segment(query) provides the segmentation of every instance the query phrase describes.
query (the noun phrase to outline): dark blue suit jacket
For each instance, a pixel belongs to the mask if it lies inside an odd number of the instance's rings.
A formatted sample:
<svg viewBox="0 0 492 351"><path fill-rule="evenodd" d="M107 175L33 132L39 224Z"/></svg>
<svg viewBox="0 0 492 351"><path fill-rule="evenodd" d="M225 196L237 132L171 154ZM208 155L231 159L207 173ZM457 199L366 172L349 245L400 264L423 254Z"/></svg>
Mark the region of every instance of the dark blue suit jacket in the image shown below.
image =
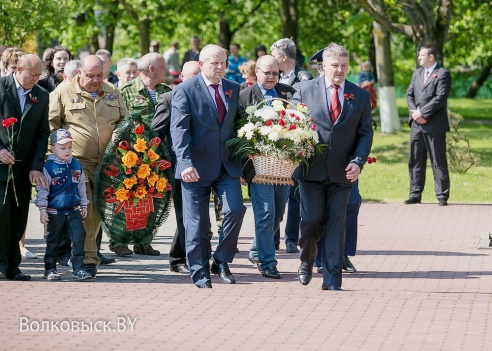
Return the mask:
<svg viewBox="0 0 492 351"><path fill-rule="evenodd" d="M308 181L323 181L327 179L334 183L351 184L351 181L347 179L345 169L350 162L356 162L361 169L366 161L371 149L373 136L371 110L369 99L369 93L351 82L345 81L344 94L353 95L353 99L344 98L342 112L335 124L331 122L326 94L325 77L321 76L316 79L297 83L294 87L296 92L290 102L292 106L302 103L306 104L315 123L319 136L320 143L327 144L322 156L309 160L309 171L303 163L296 172L296 178Z"/></svg>
<svg viewBox="0 0 492 351"><path fill-rule="evenodd" d="M227 112L221 125L219 121L218 110L201 74L187 80L179 85L174 90L172 100L171 125L171 133L173 145L177 160L177 165L175 175L177 179L181 179L181 172L189 167L195 167L200 177L200 182L213 182L219 174L222 165L228 174L233 178L239 178L241 174L241 169L239 164L230 159L231 150L225 147L225 142L236 135L236 119L239 115L238 110L239 84L227 79L222 79L222 85L225 93Z"/></svg>

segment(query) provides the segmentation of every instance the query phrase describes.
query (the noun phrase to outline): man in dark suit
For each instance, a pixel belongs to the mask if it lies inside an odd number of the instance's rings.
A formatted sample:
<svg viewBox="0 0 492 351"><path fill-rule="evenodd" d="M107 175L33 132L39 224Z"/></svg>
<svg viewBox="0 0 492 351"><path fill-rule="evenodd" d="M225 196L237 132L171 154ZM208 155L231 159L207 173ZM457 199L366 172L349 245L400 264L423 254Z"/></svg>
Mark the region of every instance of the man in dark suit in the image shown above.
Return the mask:
<svg viewBox="0 0 492 351"><path fill-rule="evenodd" d="M296 92L291 100L291 104L305 103L309 109L319 134L320 143L327 144L322 155L310 161L308 169L303 164L297 171L300 185L301 199L301 233L299 243L301 264L298 271L301 284L306 285L311 281L313 265L317 254L316 243L324 233L322 246L323 290L340 290L342 283L342 272L346 210L352 183L356 181L371 149L373 135L369 94L354 84L345 80L348 72L349 52L343 47L332 42L323 52L323 66L325 75L314 80L299 83L295 86Z"/></svg>
<svg viewBox="0 0 492 351"><path fill-rule="evenodd" d="M182 200L181 181L176 178L174 187L173 200L177 226L169 254L170 271L188 274L190 273L189 268L186 262L185 231L183 220L183 209ZM166 146L171 156L172 168L175 173L176 167L176 155L172 146L172 142L170 132L170 127L172 104L172 90L159 96L156 112L152 121L152 125L158 133L159 137L166 142ZM189 61L184 64L181 75L183 81L194 77L200 73L200 67L198 61Z"/></svg>
<svg viewBox="0 0 492 351"><path fill-rule="evenodd" d="M410 187L409 198L403 203L408 204L416 204L421 202L421 195L424 189L427 157L429 155L434 175L434 184L436 196L440 206L446 206L449 196L450 184L446 152L446 132L450 131L447 113L447 101L451 87L451 77L448 71L439 65L436 61L436 48L429 45L421 47L418 57L418 62L421 67L414 72L407 93L407 101L410 112L409 124L411 128L409 158Z"/></svg>
<svg viewBox="0 0 492 351"><path fill-rule="evenodd" d="M17 69L13 74L0 78L0 114L2 121L13 116L17 121L13 126L13 133L9 130L12 141L9 140L6 128L0 126L0 216L1 220L0 231L0 277L15 280L31 280L30 276L22 273L19 268L21 261L21 255L18 243L26 229L31 195L31 184L38 184L46 188L46 180L42 172L49 134L48 113L49 93L45 90L36 85L42 72L42 63L38 56L29 54L19 58ZM12 167L14 179L9 179L9 167ZM14 155L8 150L12 142Z"/></svg>
<svg viewBox="0 0 492 351"><path fill-rule="evenodd" d="M289 191L289 185L277 185L250 183L249 187L255 221L255 236L249 252L249 260L257 265L262 274L265 278L280 279L280 274L277 269L277 262L275 259L275 249L274 234L278 229L284 213ZM240 92L240 101L241 109L244 110L251 105L255 105L267 98L281 98L285 100L292 98L295 91L292 87L284 84L278 83L279 73L279 64L273 56L265 55L257 59L255 71L257 78L257 82L253 85L245 89ZM249 159L243 170L248 169L252 162ZM250 179L245 179L250 182L255 174L251 174Z"/></svg>
<svg viewBox="0 0 492 351"><path fill-rule="evenodd" d="M243 204L239 178L241 174L241 166L230 159L230 150L224 146L225 142L235 136L235 125L238 106L239 84L224 78L227 59L226 51L218 45L207 45L200 53L199 65L202 73L182 83L175 88L172 100L171 127L171 135L177 162L175 177L181 180L183 196L183 211L186 241L186 253L193 283L199 288L212 288L209 269L218 276L222 282L229 284L235 283L235 279L227 266L234 258L239 233L246 208ZM211 268L209 264L211 250L208 238L210 193L212 188L217 192L223 206L224 219L218 245L214 253Z"/></svg>

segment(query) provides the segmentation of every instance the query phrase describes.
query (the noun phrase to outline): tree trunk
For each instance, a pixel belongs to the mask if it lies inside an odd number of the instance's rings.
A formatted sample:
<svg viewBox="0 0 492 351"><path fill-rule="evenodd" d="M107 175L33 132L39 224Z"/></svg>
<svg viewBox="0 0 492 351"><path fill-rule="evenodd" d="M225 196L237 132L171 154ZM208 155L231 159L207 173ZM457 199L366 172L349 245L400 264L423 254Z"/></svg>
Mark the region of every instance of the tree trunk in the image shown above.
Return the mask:
<svg viewBox="0 0 492 351"><path fill-rule="evenodd" d="M140 52L142 56L148 53L149 53L150 41L150 20L148 17L142 20L141 20L138 26L140 35Z"/></svg>
<svg viewBox="0 0 492 351"><path fill-rule="evenodd" d="M298 24L297 26L298 18L298 10L297 6L298 2L297 0L282 0L281 3L280 13L283 27L284 31L283 32L284 38L291 38L297 45L298 29Z"/></svg>
<svg viewBox="0 0 492 351"><path fill-rule="evenodd" d="M119 15L120 11L118 9L118 2L117 0L113 0L111 6L109 6L109 13L111 18L111 22L106 26L105 47L105 49L113 53L114 39L116 25L118 22Z"/></svg>
<svg viewBox="0 0 492 351"><path fill-rule="evenodd" d="M478 79L474 82L473 82L465 96L467 98L475 98L478 91L487 79L492 69L492 62L489 62L486 66L482 71Z"/></svg>
<svg viewBox="0 0 492 351"><path fill-rule="evenodd" d="M223 11L218 15L219 29L219 45L226 49L227 50L229 50L230 44L232 40L232 35L229 23L225 17L225 12Z"/></svg>
<svg viewBox="0 0 492 351"><path fill-rule="evenodd" d="M379 84L380 88L378 93L379 97L379 104L381 127L381 131L387 133L391 133L395 131L401 130L401 127L398 113L396 105L396 94L394 85L394 81L392 65L390 34L386 28L385 28L377 22L373 22L373 31L375 44L376 60L376 66L379 79Z"/></svg>

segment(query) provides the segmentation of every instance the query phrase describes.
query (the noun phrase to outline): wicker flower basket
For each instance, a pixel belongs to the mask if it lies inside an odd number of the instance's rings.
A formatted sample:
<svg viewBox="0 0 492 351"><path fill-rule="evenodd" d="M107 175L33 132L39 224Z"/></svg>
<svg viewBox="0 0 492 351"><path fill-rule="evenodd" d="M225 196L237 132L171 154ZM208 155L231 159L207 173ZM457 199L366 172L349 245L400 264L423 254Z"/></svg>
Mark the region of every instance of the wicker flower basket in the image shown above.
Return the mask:
<svg viewBox="0 0 492 351"><path fill-rule="evenodd" d="M153 200L151 196L139 200L137 204L133 206L127 201L124 202L124 209L126 221L126 225L127 231L132 231L140 229L146 228L148 220L149 214L154 211Z"/></svg>
<svg viewBox="0 0 492 351"><path fill-rule="evenodd" d="M287 159L279 159L264 155L253 155L253 162L256 174L252 181L252 182L262 184L285 185L293 185L292 176L298 165Z"/></svg>

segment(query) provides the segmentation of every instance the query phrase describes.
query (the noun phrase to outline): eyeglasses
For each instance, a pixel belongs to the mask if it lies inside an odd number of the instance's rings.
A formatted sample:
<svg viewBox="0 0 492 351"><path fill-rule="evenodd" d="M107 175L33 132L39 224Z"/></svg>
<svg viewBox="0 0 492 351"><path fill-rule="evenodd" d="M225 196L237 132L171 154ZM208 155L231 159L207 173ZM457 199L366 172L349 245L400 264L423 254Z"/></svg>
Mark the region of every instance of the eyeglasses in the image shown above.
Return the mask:
<svg viewBox="0 0 492 351"><path fill-rule="evenodd" d="M262 72L264 75L268 76L272 75L271 76L275 77L279 76L279 72L278 71L276 72L269 72L271 71L266 72L258 68L258 70Z"/></svg>

